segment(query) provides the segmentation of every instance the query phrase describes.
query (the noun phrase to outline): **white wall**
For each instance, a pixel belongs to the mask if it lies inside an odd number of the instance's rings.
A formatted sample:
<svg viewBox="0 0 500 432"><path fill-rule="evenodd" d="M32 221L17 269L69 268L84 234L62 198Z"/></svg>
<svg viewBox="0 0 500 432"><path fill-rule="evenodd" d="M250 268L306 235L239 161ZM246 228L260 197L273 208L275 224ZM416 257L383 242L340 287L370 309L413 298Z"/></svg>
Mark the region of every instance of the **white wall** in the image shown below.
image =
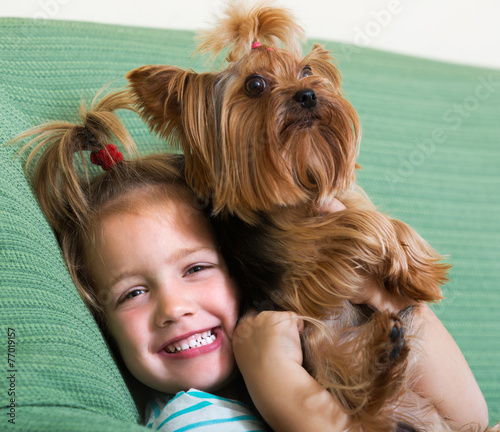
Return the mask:
<svg viewBox="0 0 500 432"><path fill-rule="evenodd" d="M365 46L447 61L500 68L500 0L292 0L280 0L278 4L284 5L293 10L306 29L308 36L326 39L350 42ZM226 3L222 0L26 0L0 0L0 16L40 17L167 28L196 29L206 27L214 13Z"/></svg>

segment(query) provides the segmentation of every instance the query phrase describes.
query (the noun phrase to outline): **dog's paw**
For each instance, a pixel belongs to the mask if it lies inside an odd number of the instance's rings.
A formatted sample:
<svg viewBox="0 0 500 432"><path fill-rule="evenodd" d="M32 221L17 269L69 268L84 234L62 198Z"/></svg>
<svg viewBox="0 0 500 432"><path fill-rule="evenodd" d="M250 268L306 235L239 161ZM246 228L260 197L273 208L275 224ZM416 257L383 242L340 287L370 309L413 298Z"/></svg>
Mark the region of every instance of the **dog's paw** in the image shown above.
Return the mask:
<svg viewBox="0 0 500 432"><path fill-rule="evenodd" d="M404 338L404 328L399 320L395 321L389 336L389 346L393 346L390 349L389 357L391 360L395 360L400 357L402 350L405 346L406 342Z"/></svg>
<svg viewBox="0 0 500 432"><path fill-rule="evenodd" d="M366 420L369 424L374 417L381 415L381 408L389 401L394 401L398 399L404 389L408 360L409 348L405 340L405 332L403 328L403 321L395 314L385 311L376 311L368 323L364 326L366 330L367 342L363 360L360 364L364 366L359 380L364 390L356 395L365 400L366 404L359 413L360 419L366 416ZM389 430L379 428L370 430Z"/></svg>
<svg viewBox="0 0 500 432"><path fill-rule="evenodd" d="M389 370L397 364L405 361L408 351L405 338L405 334L402 320L394 314L386 312L381 314L378 316L379 332L375 346L377 362L377 369L380 371Z"/></svg>

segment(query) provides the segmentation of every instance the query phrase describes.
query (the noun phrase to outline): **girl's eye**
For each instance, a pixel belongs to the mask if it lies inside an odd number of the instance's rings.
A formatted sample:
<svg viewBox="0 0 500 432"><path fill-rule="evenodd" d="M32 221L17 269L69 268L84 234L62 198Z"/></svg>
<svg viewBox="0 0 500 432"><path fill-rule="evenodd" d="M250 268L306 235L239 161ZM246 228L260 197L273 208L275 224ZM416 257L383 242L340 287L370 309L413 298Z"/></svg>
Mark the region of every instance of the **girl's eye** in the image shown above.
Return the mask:
<svg viewBox="0 0 500 432"><path fill-rule="evenodd" d="M308 77L313 75L312 70L310 67L311 66L306 66L302 69L301 73L300 78Z"/></svg>
<svg viewBox="0 0 500 432"><path fill-rule="evenodd" d="M186 272L186 275L193 274L201 271L205 269L205 267L201 265L196 265L192 267Z"/></svg>
<svg viewBox="0 0 500 432"><path fill-rule="evenodd" d="M188 269L185 275L186 276L200 272L208 269L212 266L196 264L198 265L194 265Z"/></svg>
<svg viewBox="0 0 500 432"><path fill-rule="evenodd" d="M146 290L144 289L134 289L128 293L123 297L122 302L125 301L129 300L142 294L146 292Z"/></svg>
<svg viewBox="0 0 500 432"><path fill-rule="evenodd" d="M245 84L245 90L248 95L252 97L257 97L261 95L267 87L267 83L265 79L258 75L252 75L246 79Z"/></svg>

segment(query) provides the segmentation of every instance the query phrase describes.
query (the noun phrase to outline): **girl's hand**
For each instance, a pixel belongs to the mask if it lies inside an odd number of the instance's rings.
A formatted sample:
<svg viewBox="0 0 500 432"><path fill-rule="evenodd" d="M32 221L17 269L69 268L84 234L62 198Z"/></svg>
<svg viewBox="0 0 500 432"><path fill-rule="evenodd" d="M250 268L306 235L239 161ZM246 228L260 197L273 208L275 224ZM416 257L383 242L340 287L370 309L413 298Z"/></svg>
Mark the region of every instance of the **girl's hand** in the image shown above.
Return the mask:
<svg viewBox="0 0 500 432"><path fill-rule="evenodd" d="M301 366L303 359L299 333L303 330L303 322L295 313L288 312L265 311L260 313L247 315L241 319L233 334L233 347L236 360L242 372L248 369L257 369L257 367L267 367L271 365L273 369L283 362L294 362Z"/></svg>
<svg viewBox="0 0 500 432"><path fill-rule="evenodd" d="M351 419L343 411L339 404L328 391L321 386L302 366L303 357L300 340L300 334L303 329L303 322L295 313L287 312L266 311L256 314L250 314L243 318L236 328L233 337L233 347L236 360L244 379L250 395L257 409L272 429L277 432L327 431L336 432L345 431L351 423Z"/></svg>

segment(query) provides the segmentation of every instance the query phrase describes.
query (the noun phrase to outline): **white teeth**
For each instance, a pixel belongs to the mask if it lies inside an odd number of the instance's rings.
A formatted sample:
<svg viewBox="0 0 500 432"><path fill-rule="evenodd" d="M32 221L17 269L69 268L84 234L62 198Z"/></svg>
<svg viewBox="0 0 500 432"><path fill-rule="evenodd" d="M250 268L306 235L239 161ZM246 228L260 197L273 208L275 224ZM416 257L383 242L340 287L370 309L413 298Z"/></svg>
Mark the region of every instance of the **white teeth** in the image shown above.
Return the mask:
<svg viewBox="0 0 500 432"><path fill-rule="evenodd" d="M213 343L217 338L215 334L212 334L211 330L198 334L197 338L193 336L191 338L180 343L175 343L167 346L165 349L167 352L171 353L183 351L192 348L197 348L209 344Z"/></svg>

